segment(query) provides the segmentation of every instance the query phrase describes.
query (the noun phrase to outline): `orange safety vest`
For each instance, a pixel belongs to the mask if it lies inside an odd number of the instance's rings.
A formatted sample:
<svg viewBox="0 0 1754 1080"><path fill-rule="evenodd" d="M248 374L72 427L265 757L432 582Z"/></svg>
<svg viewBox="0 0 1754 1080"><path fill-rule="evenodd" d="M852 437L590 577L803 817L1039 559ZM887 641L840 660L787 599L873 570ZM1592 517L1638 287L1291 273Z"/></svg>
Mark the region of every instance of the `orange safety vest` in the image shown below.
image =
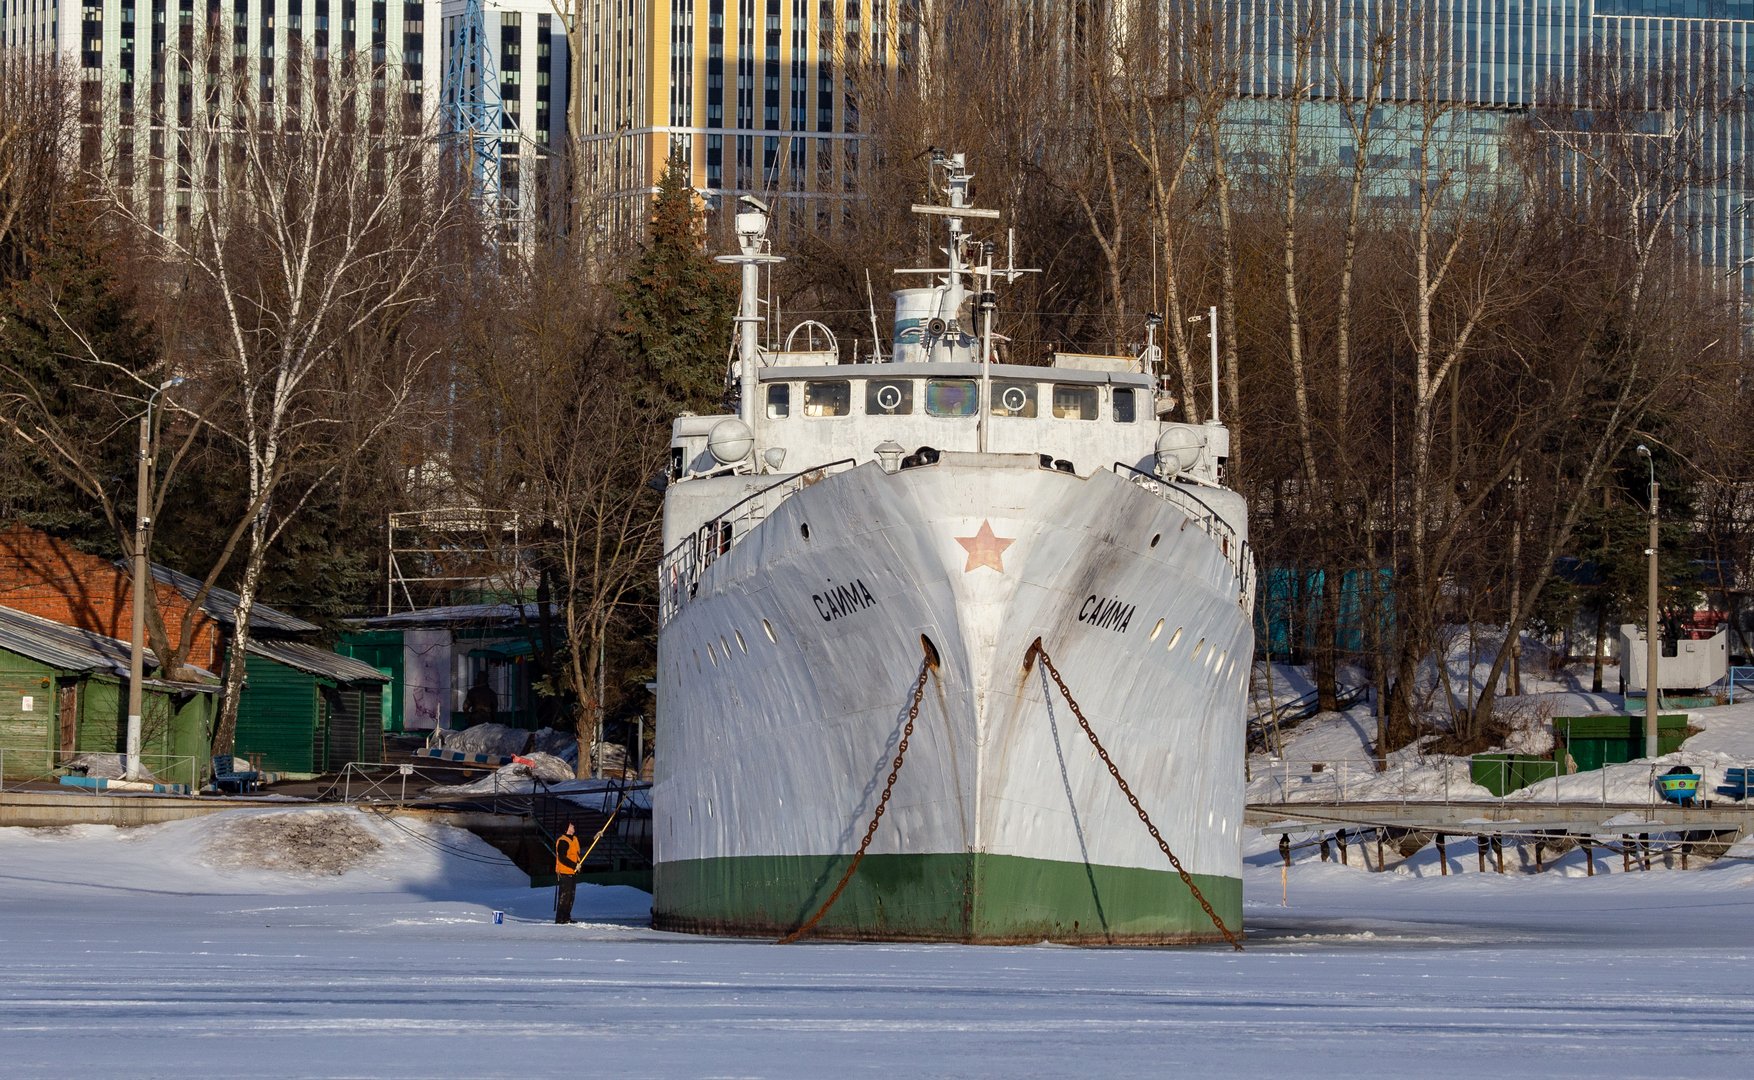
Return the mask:
<svg viewBox="0 0 1754 1080"><path fill-rule="evenodd" d="M555 851L556 858L555 869L557 874L569 876L576 874L580 860L580 846L577 836L562 835L557 839Z"/></svg>

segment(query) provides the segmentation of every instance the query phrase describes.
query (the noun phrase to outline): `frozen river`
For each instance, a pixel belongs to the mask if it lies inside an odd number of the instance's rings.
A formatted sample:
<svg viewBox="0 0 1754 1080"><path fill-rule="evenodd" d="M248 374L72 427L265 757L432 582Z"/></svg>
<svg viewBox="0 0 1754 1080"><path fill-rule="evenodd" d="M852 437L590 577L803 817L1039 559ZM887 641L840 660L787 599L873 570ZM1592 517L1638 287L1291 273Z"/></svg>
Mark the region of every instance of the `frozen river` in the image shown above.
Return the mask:
<svg viewBox="0 0 1754 1080"><path fill-rule="evenodd" d="M795 945L688 938L645 930L646 895L627 889L580 889L581 926L549 924L549 898L466 833L366 818L338 866L331 852L237 826L255 812L125 832L97 827L0 831L0 1070L9 1076L1747 1076L1754 1070L1754 863L1725 861L1703 870L1583 876L1570 863L1541 877L1468 873L1438 878L1429 861L1412 873L1371 873L1300 861L1282 908L1276 854L1253 857L1248 877L1249 950ZM344 874L291 872L262 865L327 863L330 870L357 859Z"/></svg>

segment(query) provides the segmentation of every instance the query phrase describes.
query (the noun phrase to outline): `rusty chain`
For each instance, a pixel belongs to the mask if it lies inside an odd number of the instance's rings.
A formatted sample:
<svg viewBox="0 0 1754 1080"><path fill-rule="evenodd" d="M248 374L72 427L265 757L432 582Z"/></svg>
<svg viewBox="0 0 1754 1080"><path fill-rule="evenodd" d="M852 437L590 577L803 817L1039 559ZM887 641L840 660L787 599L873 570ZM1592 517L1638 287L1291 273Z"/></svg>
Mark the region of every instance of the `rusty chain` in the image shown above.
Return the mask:
<svg viewBox="0 0 1754 1080"><path fill-rule="evenodd" d="M899 743L881 796L855 855L833 892L815 913L799 927L779 940L777 944L790 944L799 940L815 927L837 901L848 884L865 856L886 809L904 762L919 711L928 677L933 665L930 655L922 664L916 683L903 734Z"/></svg>
<svg viewBox="0 0 1754 1080"><path fill-rule="evenodd" d="M1242 942L1217 914L1166 842L1120 772L1086 718L1038 638L1031 646L1025 660L1039 658L1106 767L1138 816L1200 906L1230 945L1237 951L1243 951Z"/></svg>

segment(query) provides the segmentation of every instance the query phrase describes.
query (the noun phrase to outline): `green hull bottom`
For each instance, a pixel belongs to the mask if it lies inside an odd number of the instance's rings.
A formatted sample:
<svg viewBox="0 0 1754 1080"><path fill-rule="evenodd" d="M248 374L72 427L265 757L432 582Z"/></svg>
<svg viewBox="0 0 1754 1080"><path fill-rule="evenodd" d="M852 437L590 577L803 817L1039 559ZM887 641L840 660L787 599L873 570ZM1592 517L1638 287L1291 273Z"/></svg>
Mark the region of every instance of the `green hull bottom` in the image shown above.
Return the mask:
<svg viewBox="0 0 1754 1080"><path fill-rule="evenodd" d="M1174 944L1223 940L1219 932L1175 872L976 853L867 856L841 896L810 936L846 940L911 940L1001 944L1047 941L1087 944ZM802 924L827 899L850 861L851 855L742 857L660 863L654 869L654 927L671 931L738 936L782 936ZM1229 928L1241 932L1241 878L1195 874L1194 882Z"/></svg>

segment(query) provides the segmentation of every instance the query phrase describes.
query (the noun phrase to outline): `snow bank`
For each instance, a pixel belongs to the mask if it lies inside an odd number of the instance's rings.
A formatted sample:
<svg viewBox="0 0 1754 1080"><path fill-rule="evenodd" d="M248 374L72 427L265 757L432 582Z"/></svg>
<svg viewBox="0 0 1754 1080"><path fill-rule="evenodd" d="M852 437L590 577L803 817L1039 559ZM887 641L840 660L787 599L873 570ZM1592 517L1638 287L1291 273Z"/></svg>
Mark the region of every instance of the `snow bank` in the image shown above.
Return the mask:
<svg viewBox="0 0 1754 1080"><path fill-rule="evenodd" d="M79 897L89 890L119 889L131 893L143 888L181 900L208 895L407 891L435 897L498 888L528 889L528 878L493 847L466 831L412 817L393 816L360 808L249 807L166 824L128 828L86 825L55 829L0 828L0 863L11 875L30 875L32 894L51 905L57 896ZM0 895L22 886L27 878L15 876ZM66 874L51 868L63 864L84 869Z"/></svg>
<svg viewBox="0 0 1754 1080"><path fill-rule="evenodd" d="M231 817L215 822L204 839L202 859L210 866L233 869L254 868L296 874L341 875L361 864L383 847L356 811L326 809Z"/></svg>

